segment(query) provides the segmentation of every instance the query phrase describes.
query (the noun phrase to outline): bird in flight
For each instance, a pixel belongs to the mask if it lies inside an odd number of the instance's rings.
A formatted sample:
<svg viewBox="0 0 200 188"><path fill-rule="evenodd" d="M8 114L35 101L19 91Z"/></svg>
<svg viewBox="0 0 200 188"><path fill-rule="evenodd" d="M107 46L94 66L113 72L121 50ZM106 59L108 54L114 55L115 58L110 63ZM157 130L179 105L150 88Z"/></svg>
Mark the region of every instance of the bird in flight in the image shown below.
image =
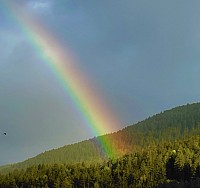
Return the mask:
<svg viewBox="0 0 200 188"><path fill-rule="evenodd" d="M4 133L5 137L7 134L5 131Z"/></svg>

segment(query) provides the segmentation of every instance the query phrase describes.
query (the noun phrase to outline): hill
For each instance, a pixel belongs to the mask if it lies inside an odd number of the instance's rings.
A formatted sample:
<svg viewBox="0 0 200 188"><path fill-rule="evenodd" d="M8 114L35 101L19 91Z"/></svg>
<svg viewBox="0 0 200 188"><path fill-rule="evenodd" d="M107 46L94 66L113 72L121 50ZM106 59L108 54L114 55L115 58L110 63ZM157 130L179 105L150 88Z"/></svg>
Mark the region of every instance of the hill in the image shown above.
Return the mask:
<svg viewBox="0 0 200 188"><path fill-rule="evenodd" d="M127 127L119 131L114 133L101 136L80 142L75 144L63 146L63 147L44 152L35 157L29 159L23 162L1 167L0 170L6 172L16 168L25 168L33 165L42 164L51 164L58 163L56 164L84 162L86 163L97 162L111 158L115 158L123 156L124 154L128 154L141 151L151 143L158 143L168 141L173 141L182 138L186 138L193 135L200 133L200 103L194 103L181 106L162 112L146 119L133 125ZM103 148L104 146L99 144L99 140L104 140L108 138L111 142L112 147L110 151L106 156L103 151L107 148ZM116 145L117 146L117 150L121 152L116 153Z"/></svg>
<svg viewBox="0 0 200 188"><path fill-rule="evenodd" d="M147 187L152 188L166 188L170 187L179 188L188 187L200 188L200 135L196 135L188 138L160 143L149 143L149 146L144 147L143 151L137 152L114 159L112 159L99 163L94 163L89 165L84 163L70 164L57 164L35 165L26 169L16 170L10 173L4 175L0 173L0 187L45 187L53 188L56 187L76 187L85 188L83 187L98 188L102 187L111 188L119 187L126 188L130 187L139 188Z"/></svg>

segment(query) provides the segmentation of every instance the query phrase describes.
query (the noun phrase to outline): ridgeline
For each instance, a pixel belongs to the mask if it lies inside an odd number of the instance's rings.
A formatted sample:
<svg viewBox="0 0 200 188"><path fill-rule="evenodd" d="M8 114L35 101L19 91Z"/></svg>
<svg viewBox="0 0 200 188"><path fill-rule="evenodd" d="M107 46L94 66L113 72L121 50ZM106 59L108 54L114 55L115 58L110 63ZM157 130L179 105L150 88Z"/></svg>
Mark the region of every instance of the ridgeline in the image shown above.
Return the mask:
<svg viewBox="0 0 200 188"><path fill-rule="evenodd" d="M200 127L200 103L194 103L181 106L157 114L133 125L127 127L115 133L105 135L87 140L74 144L68 145L42 153L23 162L0 167L1 174L5 174L8 172L22 173L21 170L25 173L26 168L38 168L44 168L44 173L47 168L54 168L55 164L60 168L63 164L65 169L81 168L82 170L84 164L86 172L90 166L92 171L96 168L101 169L99 172L106 168L109 172L104 173L112 173L112 177L109 182L110 187L127 187L131 186L145 185L149 187L156 186L163 186L168 184L177 183L176 181L181 181L182 174L187 172L188 168L189 175L185 175L185 180L191 180L191 178L197 178L199 173L200 149L199 143ZM101 144L97 141L103 137L108 137L117 147L120 152L120 155L105 155ZM69 179L69 174L71 184L75 185L75 175L69 173L64 176ZM102 186L109 187L109 186L99 180L94 181L90 180L94 183L88 187L94 187L95 181L100 187ZM185 156L179 156L185 154L190 155L190 159ZM123 172L128 171L125 178ZM140 161L135 162L136 158L140 159ZM5 178L6 175L2 175L2 179ZM89 177L94 179L93 174ZM134 165L134 172L131 171ZM85 183L91 184L85 180ZM45 183L50 187L48 182ZM144 169L141 168L144 164ZM43 174L48 176L47 173Z"/></svg>

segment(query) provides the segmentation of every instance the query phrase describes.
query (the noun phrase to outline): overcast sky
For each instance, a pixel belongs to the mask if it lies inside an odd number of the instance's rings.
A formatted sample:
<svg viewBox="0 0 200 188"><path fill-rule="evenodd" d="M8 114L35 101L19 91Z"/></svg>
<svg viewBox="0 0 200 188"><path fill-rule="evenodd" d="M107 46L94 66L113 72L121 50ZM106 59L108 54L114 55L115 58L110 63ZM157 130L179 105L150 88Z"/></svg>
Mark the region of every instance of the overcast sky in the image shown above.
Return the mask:
<svg viewBox="0 0 200 188"><path fill-rule="evenodd" d="M81 71L94 81L97 88L101 91L116 117L121 121L121 128L137 122L157 113L176 106L200 101L200 89L199 85L200 75L200 0L194 0L150 0L46 0L10 0L11 4L16 1L23 10L28 12L46 28L61 45L72 52L78 60ZM93 137L92 133L84 123L77 110L70 98L62 88L55 76L42 60L20 25L5 6L6 0L0 0L0 132L0 148L1 152L0 165L20 161L44 151ZM5 130L8 136L2 135Z"/></svg>

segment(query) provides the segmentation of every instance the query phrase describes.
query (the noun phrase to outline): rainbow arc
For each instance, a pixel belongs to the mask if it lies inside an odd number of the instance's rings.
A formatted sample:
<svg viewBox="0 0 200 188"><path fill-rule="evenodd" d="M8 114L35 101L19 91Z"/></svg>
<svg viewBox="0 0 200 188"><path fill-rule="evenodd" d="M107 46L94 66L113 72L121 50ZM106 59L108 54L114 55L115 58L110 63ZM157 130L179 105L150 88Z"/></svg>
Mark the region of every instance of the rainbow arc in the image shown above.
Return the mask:
<svg viewBox="0 0 200 188"><path fill-rule="evenodd" d="M90 79L76 66L76 62L74 58L69 51L61 45L53 34L41 24L26 12L19 7L16 3L7 1L5 6L6 6L9 13L12 17L17 23L39 55L43 62L49 67L56 77L59 82L62 86L66 93L71 99L76 107L80 112L85 120L88 127L92 132L95 136L113 132L119 125L119 121L109 108L109 107L103 99L100 93L94 86ZM99 143L103 149L105 155L117 154L118 152L113 140L109 140L109 137L103 136L98 139Z"/></svg>

